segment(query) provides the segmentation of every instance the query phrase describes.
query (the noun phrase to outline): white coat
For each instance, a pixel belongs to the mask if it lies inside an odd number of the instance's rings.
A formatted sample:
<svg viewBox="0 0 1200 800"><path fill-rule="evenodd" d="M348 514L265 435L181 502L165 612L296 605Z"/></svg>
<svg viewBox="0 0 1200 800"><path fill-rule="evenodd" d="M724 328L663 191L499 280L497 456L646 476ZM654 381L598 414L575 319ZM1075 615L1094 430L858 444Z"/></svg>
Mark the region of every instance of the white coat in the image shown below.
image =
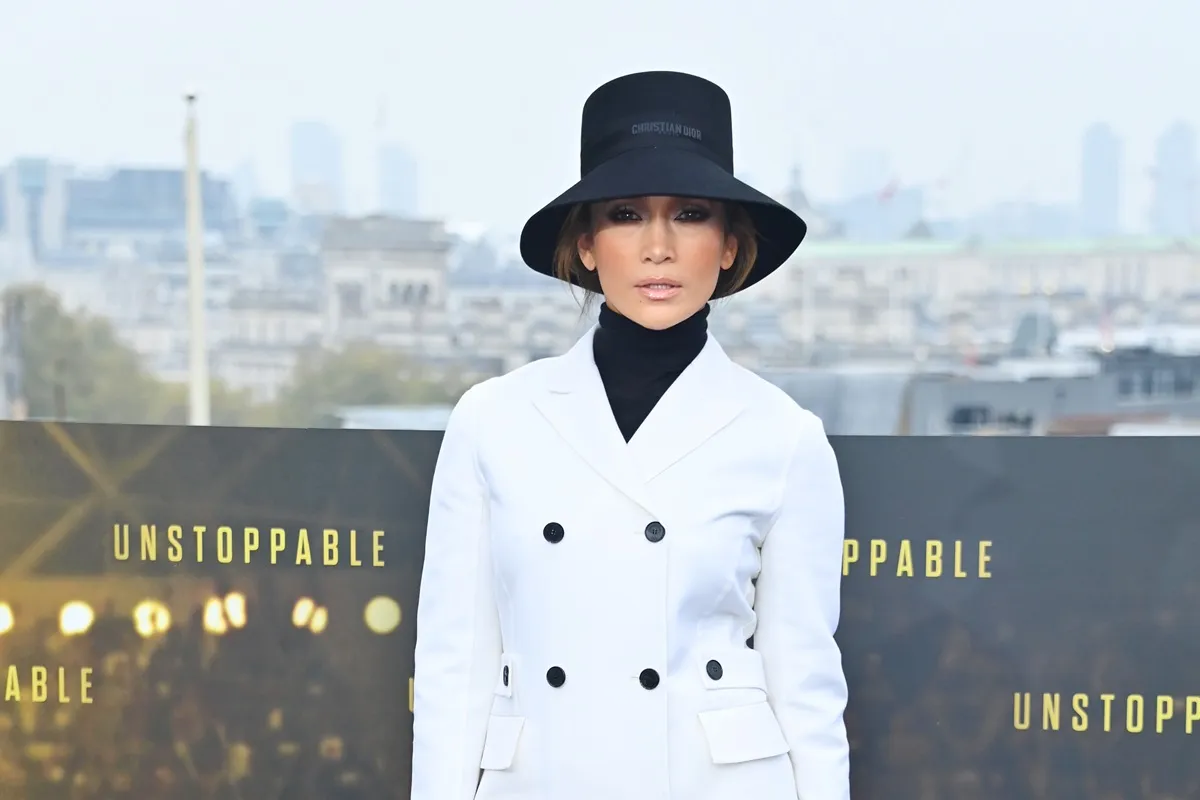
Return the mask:
<svg viewBox="0 0 1200 800"><path fill-rule="evenodd" d="M772 385L732 362L711 336L627 444L617 428L592 356L592 330L563 356L541 360L470 388L451 414L435 470L417 615L411 800L848 800L848 745L843 720L848 691L834 634L839 618L844 506L837 463L820 421Z"/></svg>

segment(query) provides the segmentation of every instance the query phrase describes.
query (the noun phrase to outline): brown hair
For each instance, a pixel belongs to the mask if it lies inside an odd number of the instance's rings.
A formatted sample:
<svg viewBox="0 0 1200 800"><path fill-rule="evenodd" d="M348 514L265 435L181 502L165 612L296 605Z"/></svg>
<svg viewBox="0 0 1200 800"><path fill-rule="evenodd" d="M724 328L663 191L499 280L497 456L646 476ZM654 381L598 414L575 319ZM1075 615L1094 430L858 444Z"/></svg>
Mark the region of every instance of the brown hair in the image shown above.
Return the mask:
<svg viewBox="0 0 1200 800"><path fill-rule="evenodd" d="M554 255L554 277L578 285L588 293L587 304L603 292L597 274L587 269L581 261L578 250L578 240L593 231L593 223L590 204L580 204L571 208L560 231ZM737 239L737 251L734 262L729 269L721 270L712 299L719 299L731 295L743 286L757 259L758 252L757 231L749 214L738 204L723 204L726 233Z"/></svg>

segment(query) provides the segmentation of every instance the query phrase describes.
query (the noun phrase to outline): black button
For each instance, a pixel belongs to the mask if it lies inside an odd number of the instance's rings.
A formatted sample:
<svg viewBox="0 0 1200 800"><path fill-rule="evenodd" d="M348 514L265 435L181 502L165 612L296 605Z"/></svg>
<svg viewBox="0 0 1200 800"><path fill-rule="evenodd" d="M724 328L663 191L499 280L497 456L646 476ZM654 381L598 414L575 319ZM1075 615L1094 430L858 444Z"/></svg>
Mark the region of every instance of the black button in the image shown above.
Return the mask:
<svg viewBox="0 0 1200 800"><path fill-rule="evenodd" d="M646 526L645 531L645 536L647 540L653 543L657 543L663 539L665 535L665 528L659 521L653 521Z"/></svg>
<svg viewBox="0 0 1200 800"><path fill-rule="evenodd" d="M706 671L709 677L713 680L720 680L723 675L723 669L721 664L716 660L709 660L706 665Z"/></svg>
<svg viewBox="0 0 1200 800"><path fill-rule="evenodd" d="M639 676L639 682L646 690L653 690L659 685L660 679L659 674L653 669L647 668L642 671Z"/></svg>
<svg viewBox="0 0 1200 800"><path fill-rule="evenodd" d="M504 666L502 673L502 682L505 687L509 685L509 666Z"/></svg>
<svg viewBox="0 0 1200 800"><path fill-rule="evenodd" d="M551 543L558 543L563 540L565 533L563 526L556 522L550 522L543 528L543 535L546 540Z"/></svg>
<svg viewBox="0 0 1200 800"><path fill-rule="evenodd" d="M547 681L552 687L557 688L561 687L565 683L566 677L564 670L560 667L554 666L549 669L546 674Z"/></svg>

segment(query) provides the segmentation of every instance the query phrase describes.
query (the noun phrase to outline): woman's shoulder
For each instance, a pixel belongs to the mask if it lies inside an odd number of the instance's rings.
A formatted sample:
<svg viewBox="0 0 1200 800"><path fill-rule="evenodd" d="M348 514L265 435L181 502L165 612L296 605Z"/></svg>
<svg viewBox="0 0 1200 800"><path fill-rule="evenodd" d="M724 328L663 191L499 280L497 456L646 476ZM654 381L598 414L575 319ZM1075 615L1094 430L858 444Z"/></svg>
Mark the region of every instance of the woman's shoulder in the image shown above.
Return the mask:
<svg viewBox="0 0 1200 800"><path fill-rule="evenodd" d="M817 415L799 403L783 389L749 369L731 362L740 383L739 390L745 393L753 413L769 417L777 425L801 435L825 436L824 425Z"/></svg>
<svg viewBox="0 0 1200 800"><path fill-rule="evenodd" d="M515 403L522 403L536 393L537 387L543 384L559 357L551 357L531 362L501 375L488 378L469 387L454 405L453 416L462 419L490 418L498 414L503 416L504 411Z"/></svg>

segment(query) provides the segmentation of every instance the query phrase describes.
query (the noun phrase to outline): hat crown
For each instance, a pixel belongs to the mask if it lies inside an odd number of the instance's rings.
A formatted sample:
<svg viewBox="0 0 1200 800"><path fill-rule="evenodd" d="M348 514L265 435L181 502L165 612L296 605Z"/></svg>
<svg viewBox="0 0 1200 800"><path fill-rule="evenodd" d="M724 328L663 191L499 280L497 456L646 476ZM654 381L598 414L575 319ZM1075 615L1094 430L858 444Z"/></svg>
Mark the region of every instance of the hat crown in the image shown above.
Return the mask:
<svg viewBox="0 0 1200 800"><path fill-rule="evenodd" d="M582 115L580 156L581 176L586 176L591 170L619 154L640 147L671 147L693 150L733 174L731 105L728 95L718 85L700 77L678 72L657 71L637 73L616 78L595 90L585 102Z"/></svg>

